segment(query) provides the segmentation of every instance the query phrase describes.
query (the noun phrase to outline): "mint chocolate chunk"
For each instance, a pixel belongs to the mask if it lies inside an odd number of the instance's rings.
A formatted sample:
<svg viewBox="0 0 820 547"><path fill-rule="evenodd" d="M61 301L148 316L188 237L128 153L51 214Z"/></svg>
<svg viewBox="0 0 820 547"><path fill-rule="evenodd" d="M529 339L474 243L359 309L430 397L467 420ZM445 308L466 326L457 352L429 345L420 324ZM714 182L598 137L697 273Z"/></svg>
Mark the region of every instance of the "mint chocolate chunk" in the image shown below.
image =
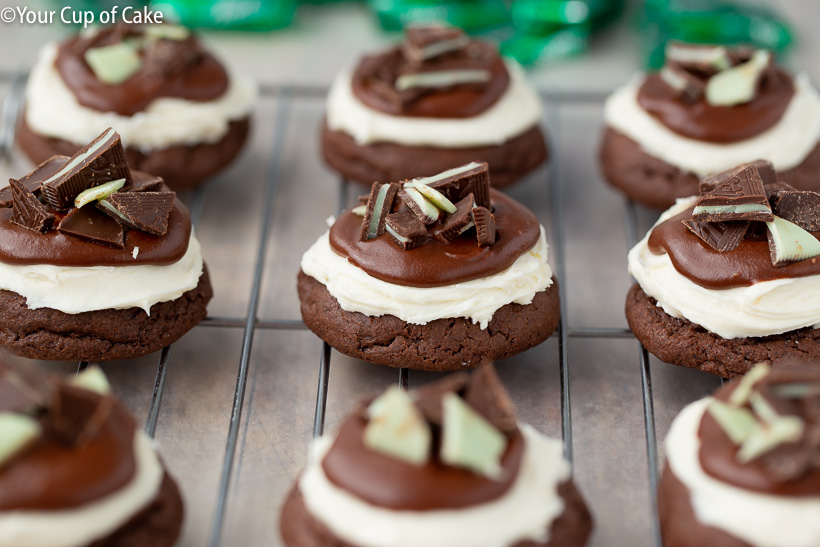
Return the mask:
<svg viewBox="0 0 820 547"><path fill-rule="evenodd" d="M456 204L456 212L448 216L443 225L440 234L446 241L452 241L471 228L475 226L473 218L472 211L475 206L475 202L472 193Z"/></svg>
<svg viewBox="0 0 820 547"><path fill-rule="evenodd" d="M180 73L200 59L202 54L195 38L190 37L180 40L167 39L151 40L147 42L143 52L145 65L144 72L150 76L164 79L172 77Z"/></svg>
<svg viewBox="0 0 820 547"><path fill-rule="evenodd" d="M118 133L110 127L89 144L84 147L73 156L56 172L42 181L43 193L48 204L59 210L68 209L77 195L87 188L122 178L126 180L123 189L129 189L132 183L131 175L125 157L125 153Z"/></svg>
<svg viewBox="0 0 820 547"><path fill-rule="evenodd" d="M479 246L488 246L494 244L496 237L496 226L494 217L489 209L482 207L474 207L471 212L476 229L477 237Z"/></svg>
<svg viewBox="0 0 820 547"><path fill-rule="evenodd" d="M425 226L412 211L403 211L387 215L385 223L385 231L390 234L395 242L404 250L409 250L417 247L425 243L427 239L427 230Z"/></svg>
<svg viewBox="0 0 820 547"><path fill-rule="evenodd" d="M671 61L678 64L687 70L696 72L708 76L729 68L734 64L729 52L724 46L698 45L675 42L668 42L665 51L665 57L667 61Z"/></svg>
<svg viewBox="0 0 820 547"><path fill-rule="evenodd" d="M160 191L165 183L162 177L156 176L141 171L133 170L131 172L133 185L130 191L135 192L153 192Z"/></svg>
<svg viewBox="0 0 820 547"><path fill-rule="evenodd" d="M401 187L398 192L399 197L407 206L419 219L424 225L429 225L437 221L441 215L441 211L432 203L425 198L423 194L416 189L411 187Z"/></svg>
<svg viewBox="0 0 820 547"><path fill-rule="evenodd" d="M436 175L414 179L414 182L427 185L439 191L454 203L461 200L472 193L477 206L490 208L489 190L490 186L489 168L487 162L473 162L447 170Z"/></svg>
<svg viewBox="0 0 820 547"><path fill-rule="evenodd" d="M461 396L469 382L470 376L462 371L448 375L440 380L425 385L413 391L414 400L417 407L429 423L439 426L443 425L443 418L442 397L447 393L454 393Z"/></svg>
<svg viewBox="0 0 820 547"><path fill-rule="evenodd" d="M29 230L36 232L43 233L49 230L52 226L55 220L55 215L48 210L24 185L13 179L9 179L12 195L12 213L10 219L11 222Z"/></svg>
<svg viewBox="0 0 820 547"><path fill-rule="evenodd" d="M779 266L815 257L820 255L820 242L810 233L795 224L774 215L773 221L765 223L768 229L767 234L772 265Z"/></svg>
<svg viewBox="0 0 820 547"><path fill-rule="evenodd" d="M770 68L772 61L771 53L763 50L757 50L748 61L722 71L712 76L707 82L705 92L706 101L712 106L732 106L749 102L755 97L759 83L764 73Z"/></svg>
<svg viewBox="0 0 820 547"><path fill-rule="evenodd" d="M399 189L399 183L384 183L374 182L367 203L367 207L362 224L361 241L366 241L377 237L384 233L386 217L391 213L394 200Z"/></svg>
<svg viewBox="0 0 820 547"><path fill-rule="evenodd" d="M446 88L466 84L484 84L490 81L492 74L489 70L483 69L466 69L439 70L402 74L396 79L395 84L396 89L400 92L416 88Z"/></svg>
<svg viewBox="0 0 820 547"><path fill-rule="evenodd" d="M809 231L816 231L820 230L820 194L812 191L782 190L774 194L771 200L773 211L775 215L791 222L803 229Z"/></svg>
<svg viewBox="0 0 820 547"><path fill-rule="evenodd" d="M44 423L45 430L60 442L70 446L82 446L91 441L108 418L112 409L114 399L80 387L63 384L59 384L52 395Z"/></svg>
<svg viewBox="0 0 820 547"><path fill-rule="evenodd" d="M121 224L107 215L91 207L83 207L69 212L62 220L57 228L60 232L101 244L106 244L121 248L124 247L124 230Z"/></svg>
<svg viewBox="0 0 820 547"><path fill-rule="evenodd" d="M750 221L710 222L704 222L690 219L681 221L688 229L713 249L719 252L724 252L733 250L740 244L750 225Z"/></svg>
<svg viewBox="0 0 820 547"><path fill-rule="evenodd" d="M700 195L704 195L714 190L721 184L737 175L742 171L750 167L756 168L765 188L771 185L786 184L784 183L778 183L776 173L771 162L764 160L757 160L752 162L746 163L704 178L699 183L699 191Z"/></svg>
<svg viewBox="0 0 820 547"><path fill-rule="evenodd" d="M661 80L674 90L683 101L689 103L695 103L703 97L705 86L704 82L680 66L675 63L667 63L659 73Z"/></svg>
<svg viewBox="0 0 820 547"><path fill-rule="evenodd" d="M469 43L469 39L460 28L438 25L410 27L406 32L405 41L402 45L403 54L410 64L420 64L426 61L461 49Z"/></svg>
<svg viewBox="0 0 820 547"><path fill-rule="evenodd" d="M744 220L763 221L770 222L773 218L771 207L768 200L759 171L755 166L748 165L734 175L717 184L715 189L699 198L693 212L693 218L698 221L717 222Z"/></svg>
<svg viewBox="0 0 820 547"><path fill-rule="evenodd" d="M511 433L517 430L517 419L514 405L502 384L493 366L489 363L481 366L471 374L464 395L465 402L497 429L505 433Z"/></svg>
<svg viewBox="0 0 820 547"><path fill-rule="evenodd" d="M85 51L84 58L87 64L92 70L97 79L104 84L111 85L118 85L124 82L141 69L142 62L136 48L125 41L105 46L90 48Z"/></svg>
<svg viewBox="0 0 820 547"><path fill-rule="evenodd" d="M55 155L40 164L27 174L17 180L36 196L39 196L41 192L41 185L43 180L53 174L63 166L70 158L67 156ZM10 185L0 190L0 207L12 207L12 190Z"/></svg>
<svg viewBox="0 0 820 547"><path fill-rule="evenodd" d="M155 235L164 235L168 228L168 220L176 196L175 192L118 192L98 202L97 207L116 221L122 222L125 226Z"/></svg>

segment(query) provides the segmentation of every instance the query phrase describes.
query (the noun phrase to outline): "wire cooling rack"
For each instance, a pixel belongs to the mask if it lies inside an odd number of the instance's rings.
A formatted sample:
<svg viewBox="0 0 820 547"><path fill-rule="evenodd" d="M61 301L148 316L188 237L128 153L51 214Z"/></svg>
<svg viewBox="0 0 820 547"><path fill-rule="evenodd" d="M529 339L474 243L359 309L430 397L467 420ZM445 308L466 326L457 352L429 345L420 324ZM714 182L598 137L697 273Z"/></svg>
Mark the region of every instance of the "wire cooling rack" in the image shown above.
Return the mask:
<svg viewBox="0 0 820 547"><path fill-rule="evenodd" d="M654 494L659 470L659 438L678 408L713 389L719 381L690 371L678 371L657 362L635 341L612 303L623 302L629 282L624 273L625 253L647 229L655 215L606 191L596 179L594 154L603 95L567 92L543 94L545 124L553 146L549 167L531 175L519 195L547 226L553 267L559 283L562 319L556 332L542 348L528 351L515 363L498 365L502 376L530 361L539 378L548 377L548 387L528 386L511 390L524 413L540 422L542 431L562 433L566 457L574 463L575 478L589 501L598 524L592 545L661 545ZM277 215L288 215L282 194L301 184L291 176L292 153L315 139L326 89L294 86L266 86L261 99L274 105L255 119L259 133L272 133L271 145L260 152L268 163L259 185L254 188L259 223L246 245L255 245L251 260L246 262L250 274L245 315L209 316L184 339L205 340L213 329L241 332L237 359L218 366L237 370L229 407L219 409L220 418L203 420L207 429L216 430L208 442L211 458L222 460L193 479L187 476L186 466L198 467L190 453L198 444L188 438L173 458L164 452L170 468L182 475L183 492L197 479L211 484L197 496L186 496L188 521L182 545L278 545L275 520L285 492L301 467L307 447L304 419L298 428L286 427L288 408L283 419L249 407L264 405L262 394L280 379L263 380L265 362L290 359L287 341L278 343L274 355L253 355L254 342L264 333L308 335L308 347L316 343L297 315L260 317L260 303L275 310L276 291L266 293L265 283L281 253L285 253L291 268L290 291L301 254L318 232L289 247L273 244ZM132 384L115 385L115 389L145 421L145 432L154 437L160 424L177 431L175 422L196 423L198 417L177 408L161 413L170 371L193 366L176 360L171 346L160 351L149 395ZM272 388L301 392L292 402L302 409L313 407L312 434L317 437L325 431L332 360L352 361L323 343L314 350L296 349L294 367L318 367L315 400L311 402L297 386ZM0 84L7 87L0 127L0 157L12 162L15 121L21 109L25 75L0 75ZM286 454L302 455L272 463L283 471L274 485L258 485L257 475L266 473L264 466L249 463L254 457L271 466L271 459L253 452L252 445L278 453L277 448L287 444ZM214 219L203 219L205 204L224 199L227 194L201 188L183 196L197 230ZM364 364L364 373L383 379L395 373L402 388L436 378L429 373L411 373L406 369L372 371ZM661 427L656 426L656 398L653 391L653 371L662 373L664 390L676 394L664 408ZM340 180L334 198L322 194L335 212L348 206L359 191ZM611 219L613 231L578 238L579 225L581 231L597 217ZM588 387L587 381L605 369L587 370L591 361L607 363L619 375ZM307 107L315 129L304 132L294 115ZM177 399L208 398L179 383L174 395ZM581 283L597 274L599 294L590 296ZM356 394L345 394L334 415L337 422ZM631 471L620 477L611 460L620 458ZM257 433L271 428L279 434L257 443ZM556 402L557 412L528 411L528 407L539 408ZM622 427L614 420L623 405L628 424ZM351 379L341 371L340 389L349 389ZM158 437L162 445L175 445L173 434ZM620 505L637 510L627 518L620 514ZM185 359L206 357L193 348ZM301 210L296 213L321 219L315 211ZM600 319L599 326L584 326L589 319ZM291 380L289 370L281 375L281 384ZM297 382L303 386L311 377L303 374ZM590 130L579 133L579 118ZM578 402L572 386L577 383L581 394ZM342 363L336 369L363 365ZM572 321L578 308L580 326ZM214 282L216 294L226 288ZM239 474L250 475L238 485ZM600 294L611 295L600 303ZM271 496L257 497L270 489ZM89 365L81 361L77 371Z"/></svg>

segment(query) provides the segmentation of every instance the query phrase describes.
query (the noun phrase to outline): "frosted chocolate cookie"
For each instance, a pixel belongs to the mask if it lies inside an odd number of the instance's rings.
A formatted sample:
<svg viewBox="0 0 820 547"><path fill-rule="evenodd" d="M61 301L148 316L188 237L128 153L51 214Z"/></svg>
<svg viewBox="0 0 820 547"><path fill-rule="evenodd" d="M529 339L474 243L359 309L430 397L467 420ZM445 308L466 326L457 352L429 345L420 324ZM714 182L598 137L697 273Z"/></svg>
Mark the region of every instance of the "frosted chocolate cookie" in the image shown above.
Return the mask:
<svg viewBox="0 0 820 547"><path fill-rule="evenodd" d="M558 289L548 262L548 249L543 229L529 209L489 187L487 163L472 163L429 177L400 182L374 183L365 204L343 212L328 231L303 255L298 281L302 318L310 329L340 352L382 365L440 371L472 368L487 359L504 359L544 341L557 328L560 312Z"/></svg>
<svg viewBox="0 0 820 547"><path fill-rule="evenodd" d="M0 518L0 547L101 547L172 546L179 536L183 517L183 506L179 491L156 452L156 447L137 425L133 417L111 393L107 380L99 368L93 367L68 380L43 375L29 368L12 367L0 362Z"/></svg>
<svg viewBox="0 0 820 547"><path fill-rule="evenodd" d="M491 366L484 366L469 376L461 372L407 394L396 386L361 406L342 425L337 434L320 437L312 444L309 460L283 507L279 525L287 547L452 547L579 547L584 545L592 529L592 518L572 479L570 465L563 457L562 442L544 437L528 425L517 423L513 406Z"/></svg>
<svg viewBox="0 0 820 547"><path fill-rule="evenodd" d="M521 68L514 61L502 59L493 45L471 40L460 29L438 26L410 28L402 45L381 53L364 57L354 69L343 71L334 82L327 100L326 117L321 139L325 161L346 178L368 185L375 181L410 179L473 161L483 161L489 164L494 187L501 187L513 184L547 159L547 149L540 127L541 107L539 98L529 85Z"/></svg>
<svg viewBox="0 0 820 547"><path fill-rule="evenodd" d="M0 345L28 358L56 360L108 360L129 358L151 353L175 341L205 317L212 291L198 242L193 233L187 209L164 184L161 178L128 168L119 135L110 128L71 157L55 156L0 191Z"/></svg>
<svg viewBox="0 0 820 547"><path fill-rule="evenodd" d="M743 378L684 408L673 422L666 440L667 461L658 489L658 505L664 545L668 547L691 547L707 545L717 547L808 547L820 544L820 438L820 367L814 363L776 366L771 373L768 364L759 365Z"/></svg>
<svg viewBox="0 0 820 547"><path fill-rule="evenodd" d="M775 64L770 52L745 48L730 49L722 46L704 46L670 43L666 51L666 63L658 73L637 76L607 99L605 110L605 127L600 156L604 177L614 186L634 201L659 209L669 208L676 199L696 194L699 179L725 170L742 163L763 159L771 161L782 180L799 189L820 190L820 97L804 73L794 77Z"/></svg>
<svg viewBox="0 0 820 547"><path fill-rule="evenodd" d="M629 271L637 281L627 297L626 314L630 329L649 351L666 362L700 369L726 378L746 373L755 362L791 357L820 360L820 298L820 194L798 190L778 180L770 162L758 161L701 180L701 195L682 200L660 216L660 220L628 254Z"/></svg>
<svg viewBox="0 0 820 547"><path fill-rule="evenodd" d="M55 155L72 155L107 127L113 127L121 134L127 157L131 167L163 177L173 189L180 190L198 185L230 164L239 153L248 135L250 115L256 100L256 84L247 77L231 73L187 29L168 24L140 26L124 24L78 34L58 44L52 43L44 46L30 76L26 92L26 109L18 124L18 145L35 164Z"/></svg>

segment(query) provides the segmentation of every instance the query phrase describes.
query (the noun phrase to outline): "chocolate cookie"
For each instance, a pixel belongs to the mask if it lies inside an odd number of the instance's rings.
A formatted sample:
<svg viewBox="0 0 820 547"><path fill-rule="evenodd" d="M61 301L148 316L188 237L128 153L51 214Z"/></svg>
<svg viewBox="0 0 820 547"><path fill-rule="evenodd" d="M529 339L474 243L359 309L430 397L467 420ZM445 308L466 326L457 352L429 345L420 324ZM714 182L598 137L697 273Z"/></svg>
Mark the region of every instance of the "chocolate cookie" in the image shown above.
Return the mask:
<svg viewBox="0 0 820 547"><path fill-rule="evenodd" d="M451 371L472 368L488 360L504 359L543 342L557 327L560 315L559 296L556 279L547 290L537 293L529 305L510 303L498 309L485 330L465 318L452 318L438 319L423 325L409 324L392 315L373 317L343 310L337 301L320 282L300 271L298 278L298 289L303 320L319 337L344 354L381 365L436 371Z"/></svg>
<svg viewBox="0 0 820 547"><path fill-rule="evenodd" d="M177 145L154 150L146 154L135 148L125 147L127 161L131 169L148 172L163 178L168 186L179 191L196 187L229 165L239 153L249 134L250 122L247 117L230 123L228 131L224 137L217 142L192 145ZM38 164L54 155L64 155L71 156L83 147L61 139L39 135L28 126L23 112L17 125L17 144L33 163Z"/></svg>
<svg viewBox="0 0 820 547"><path fill-rule="evenodd" d="M791 357L816 361L820 361L820 329L805 328L773 336L725 339L688 320L675 318L667 314L657 303L655 299L647 295L638 284L634 284L626 299L626 315L629 326L635 336L649 352L665 362L700 370L726 378L743 375L757 363Z"/></svg>
<svg viewBox="0 0 820 547"><path fill-rule="evenodd" d="M110 535L92 543L89 547L169 547L174 544L179 536L184 513L181 496L178 487L171 477L166 472L158 494L154 501L117 530Z"/></svg>
<svg viewBox="0 0 820 547"><path fill-rule="evenodd" d="M326 162L348 179L368 186L374 181L399 181L441 172L452 167L475 161L489 162L492 187L500 188L512 185L545 161L548 156L547 146L540 128L535 126L518 136L500 145L465 148L441 148L426 146L409 146L388 142L360 145L347 133L330 130L327 124L323 124L321 138L323 155Z"/></svg>
<svg viewBox="0 0 820 547"><path fill-rule="evenodd" d="M286 545L293 547L357 547L335 536L329 529L310 514L304 504L297 482L291 490L285 502L280 521L280 530ZM584 545L592 527L592 519L574 483L570 480L559 485L558 492L565 502L565 510L550 526L550 539L547 543L528 541L518 542L513 547L580 547Z"/></svg>
<svg viewBox="0 0 820 547"><path fill-rule="evenodd" d="M608 126L604 133L600 151L600 160L604 177L608 182L636 202L658 209L665 209L673 205L676 199L698 194L698 178L695 174L680 169L643 151L638 143ZM799 166L777 174L779 179L799 189L820 191L820 142Z"/></svg>
<svg viewBox="0 0 820 547"><path fill-rule="evenodd" d="M71 314L48 308L30 309L21 295L7 290L0 290L0 344L15 353L28 358L50 360L78 360L95 361L134 358L156 351L176 341L206 316L206 306L213 294L207 271L204 269L197 286L174 300L154 304L150 309L150 315L140 308L110 309Z"/></svg>

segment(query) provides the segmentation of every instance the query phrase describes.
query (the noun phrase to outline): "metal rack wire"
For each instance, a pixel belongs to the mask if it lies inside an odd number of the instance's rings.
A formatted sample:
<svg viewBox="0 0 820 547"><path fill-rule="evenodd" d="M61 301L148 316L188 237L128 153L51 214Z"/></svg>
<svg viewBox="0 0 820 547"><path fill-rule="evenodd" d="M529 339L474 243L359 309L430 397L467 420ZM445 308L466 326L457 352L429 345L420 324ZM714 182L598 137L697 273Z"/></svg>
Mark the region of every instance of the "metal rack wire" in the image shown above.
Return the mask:
<svg viewBox="0 0 820 547"><path fill-rule="evenodd" d="M262 95L278 99L275 117L273 148L267 168L262 197L262 221L257 235L258 241L247 311L244 317L209 317L201 323L201 327L242 329L243 333L227 435L210 532L209 546L215 547L223 543L224 524L231 484L236 472L236 458L249 375L250 356L256 332L261 329L286 330L306 329L300 320L284 320L261 321L258 317L260 294L266 259L276 192L279 185L283 150L291 105L298 100L316 100L325 96L325 88L282 86L263 86ZM565 267L565 238L564 183L561 179L560 158L553 157L544 181L549 183L546 195L551 213L552 241L555 257L554 271L560 282L561 319L556 334L558 351L561 422L566 458L573 460L573 429L570 382L572 370L568 349L569 339L629 339L633 337L629 329L596 327L569 329ZM652 515L652 542L656 547L661 545L655 497L658 473L658 462L653 393L648 354L644 348L639 347L639 369L642 389L644 428ZM25 74L0 76L11 83L11 89L4 102L2 121L0 125L0 158L9 155L14 139L14 124L21 106ZM144 430L152 437L156 432L168 371L172 364L172 349L170 345L160 352ZM313 427L313 436L320 436L324 429L333 350L325 342L321 348ZM546 115L552 135L560 135L558 110L563 106L570 104L603 102L605 94L543 93ZM638 241L638 232L635 205L626 202L624 216L629 247ZM199 223L205 195L201 189L186 197L194 224ZM342 210L347 204L348 184L340 180L337 209ZM399 385L406 389L409 385L409 370L399 368ZM78 372L86 367L88 363L80 362Z"/></svg>

